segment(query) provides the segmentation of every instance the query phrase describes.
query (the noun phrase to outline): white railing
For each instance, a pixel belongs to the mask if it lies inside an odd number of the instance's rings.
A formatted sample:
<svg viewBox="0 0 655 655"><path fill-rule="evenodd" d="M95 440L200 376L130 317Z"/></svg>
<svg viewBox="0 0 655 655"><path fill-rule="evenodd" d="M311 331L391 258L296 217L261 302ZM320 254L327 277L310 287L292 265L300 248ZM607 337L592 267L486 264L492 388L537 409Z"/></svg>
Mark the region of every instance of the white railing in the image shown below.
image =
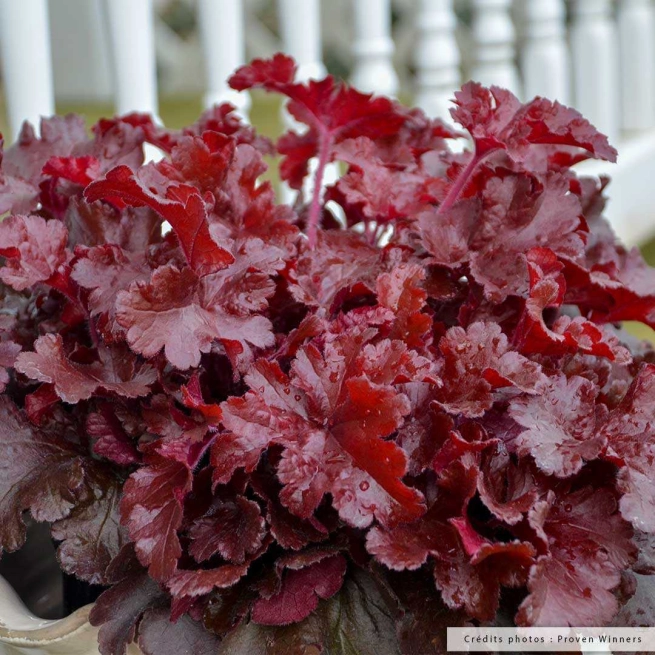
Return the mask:
<svg viewBox="0 0 655 655"><path fill-rule="evenodd" d="M467 78L507 87L525 99L541 94L574 105L615 143L622 155L618 167L586 166L591 173L609 172L615 177L609 214L621 236L633 243L655 233L655 121L655 0L325 0L332 7L339 6L341 26L332 20L321 30L321 16L330 10L318 0L277 0L279 36L264 37L261 25L253 23L253 12L264 0L195 0L205 68L205 105L227 100L238 105L241 114L247 116L249 99L230 90L224 80L250 54L252 33L262 33L261 43L278 45L297 59L303 80L325 73L321 55L327 29L347 31L353 62L351 80L363 90L395 95L409 68L406 62L399 62L394 51L402 38L406 52L410 23L414 99L431 115L448 118L448 103L455 89ZM35 122L40 115L53 113L54 103L48 10L57 12L57 0L0 0L0 49L8 115L14 135L24 118ZM154 0L93 0L103 7L102 23L107 31L117 113L135 110L157 113ZM392 7L402 18L392 25ZM85 29L73 23L70 30Z"/></svg>

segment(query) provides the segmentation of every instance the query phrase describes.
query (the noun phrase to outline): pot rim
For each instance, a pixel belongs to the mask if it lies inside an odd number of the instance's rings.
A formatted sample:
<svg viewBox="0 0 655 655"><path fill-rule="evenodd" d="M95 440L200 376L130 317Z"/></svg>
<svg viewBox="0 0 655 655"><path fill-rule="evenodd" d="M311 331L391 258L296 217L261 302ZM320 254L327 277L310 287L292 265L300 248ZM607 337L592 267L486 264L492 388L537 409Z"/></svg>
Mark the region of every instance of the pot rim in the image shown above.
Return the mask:
<svg viewBox="0 0 655 655"><path fill-rule="evenodd" d="M42 619L33 615L27 608L14 589L4 578L0 575L0 642L11 643L17 645L29 645L48 644L71 637L74 633L85 631L89 626L89 614L93 605L87 605L77 610L68 616L61 619L51 620Z"/></svg>

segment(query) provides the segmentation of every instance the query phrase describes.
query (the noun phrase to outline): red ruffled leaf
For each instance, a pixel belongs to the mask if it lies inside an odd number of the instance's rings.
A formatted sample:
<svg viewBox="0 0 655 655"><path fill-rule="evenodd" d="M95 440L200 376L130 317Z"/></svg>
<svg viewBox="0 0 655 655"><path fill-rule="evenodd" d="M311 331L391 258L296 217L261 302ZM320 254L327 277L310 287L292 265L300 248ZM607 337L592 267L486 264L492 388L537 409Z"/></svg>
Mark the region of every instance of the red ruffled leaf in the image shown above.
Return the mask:
<svg viewBox="0 0 655 655"><path fill-rule="evenodd" d="M500 148L507 150L513 158L522 159L526 154L527 147L534 144L569 146L585 150L590 156L616 162L617 151L609 145L606 137L598 132L578 111L555 102L538 97L524 105L509 91L494 86L487 88L475 82L467 82L455 96L455 108L451 109L452 118L469 131L476 144L476 150L481 153Z"/></svg>
<svg viewBox="0 0 655 655"><path fill-rule="evenodd" d="M306 84L295 83L296 64L289 56L277 53L271 60L256 59L250 64L239 69L229 80L230 86L240 91L255 88L261 88L286 95L289 99L288 110L294 118L309 127L309 131L301 135L292 132L284 136L278 144L278 150L285 158L281 165L281 176L294 188L299 189L308 171L308 161L318 154L319 147L331 154L335 145L346 139L361 136L379 137L395 133L404 119L397 106L388 99L361 93L344 85L336 83L331 76L321 81L311 81Z"/></svg>
<svg viewBox="0 0 655 655"><path fill-rule="evenodd" d="M607 415L606 406L596 403L597 390L595 385L585 378L574 376L567 378L563 375L550 378L540 386L538 395L516 399L511 402L508 411L510 416L524 428L507 447L521 456L531 455L539 468L547 474L562 477L570 477L579 472L585 462L596 459L605 447L607 440L600 428Z"/></svg>
<svg viewBox="0 0 655 655"><path fill-rule="evenodd" d="M227 588L233 586L247 573L250 562L242 564L226 564L214 569L178 570L169 578L167 585L172 595L177 598L194 597L205 595L215 589Z"/></svg>
<svg viewBox="0 0 655 655"><path fill-rule="evenodd" d="M107 173L104 178L96 181L85 189L85 198L89 201L117 198L134 207L148 206L170 223L191 266L199 275L209 274L222 269L234 261L232 254L217 244L210 235L204 201L195 188L185 184L170 184L155 168L143 169L139 176L126 166L120 166Z"/></svg>
<svg viewBox="0 0 655 655"><path fill-rule="evenodd" d="M270 321L262 315L251 315L252 310L261 305L261 301L253 307L233 309L231 295L239 289L231 275L199 279L189 268L180 270L172 266L165 266L154 271L149 282L135 282L128 291L119 292L116 307L117 322L127 330L126 338L132 349L148 358L155 357L162 349L170 363L181 369L198 366L201 353L209 351L214 341L221 340L229 348L232 343L236 344L238 354L251 352L251 346L263 348L273 344ZM269 292L267 276L255 276L254 284L246 279L243 291L256 293L263 283L265 294Z"/></svg>
<svg viewBox="0 0 655 655"><path fill-rule="evenodd" d="M239 465L251 471L259 460L261 452L271 443L278 443L285 448L277 475L283 483L282 502L301 517L308 517L328 491L332 494L333 503L344 520L356 526L368 526L374 515L385 522L420 514L422 510L420 494L400 481L406 470L405 455L395 444L380 439L397 429L409 408L406 398L387 387L373 384L363 377L357 377L346 368L347 348L353 347L347 342L327 347L324 355L313 346L300 351L290 380L277 366L261 361L247 378L252 390L243 398L233 398L223 405L223 423L232 433L219 439L212 451L217 480L226 480ZM321 417L325 412L331 417L326 428Z"/></svg>
<svg viewBox="0 0 655 655"><path fill-rule="evenodd" d="M55 521L66 517L79 502L88 499L89 491L85 481L85 461L75 444L67 442L62 436L45 432L33 426L7 396L1 396L0 401L0 512L0 548L10 551L19 549L25 540L26 530L23 520L23 512L29 510L36 521Z"/></svg>
<svg viewBox="0 0 655 655"><path fill-rule="evenodd" d="M620 467L618 486L623 494L620 503L621 512L626 521L631 522L636 529L655 534L655 422L655 365L649 364L641 368L621 404L611 412L608 420L601 430L602 438L608 441L608 457L618 463Z"/></svg>
<svg viewBox="0 0 655 655"><path fill-rule="evenodd" d="M531 570L528 584L529 594L520 607L515 621L520 625L545 626L602 626L610 622L618 610L618 602L612 591L620 582L620 574L633 560L637 550L631 540L632 531L617 512L617 504L611 490L586 488L544 501L531 512L531 523L548 543L548 554L542 555Z"/></svg>
<svg viewBox="0 0 655 655"><path fill-rule="evenodd" d="M47 282L68 259L66 248L68 236L65 226L58 220L45 221L41 216L25 216L15 215L0 222L0 253L5 259L4 265L0 270L0 279L20 292L40 282Z"/></svg>
<svg viewBox="0 0 655 655"><path fill-rule="evenodd" d="M224 559L240 565L246 561L246 556L257 552L262 545L266 530L266 525L258 504L241 496L232 498L216 499L208 512L192 524L188 532L192 541L188 552L200 563L218 554Z"/></svg>
<svg viewBox="0 0 655 655"><path fill-rule="evenodd" d="M119 246L111 245L102 245L90 249L80 254L73 266L71 278L83 288L89 290L88 305L92 317L100 316L102 321L107 324L107 336L111 337L120 331L120 327L115 324L116 316L115 308L117 295L120 291L128 289L133 282L147 280L150 274L149 270L142 255L125 252Z"/></svg>
<svg viewBox="0 0 655 655"><path fill-rule="evenodd" d="M192 476L188 466L179 462L168 460L153 454L146 461L146 465L132 474L125 484L121 507L122 523L126 526L140 561L148 568L149 575L156 580L167 580L175 571L182 551L177 531L181 527L183 514L182 501L185 495L190 491Z"/></svg>
<svg viewBox="0 0 655 655"><path fill-rule="evenodd" d="M626 348L619 345L617 339L609 335L597 326L581 317L559 316L550 329L546 324L543 317L543 312L548 309L558 309L563 303L566 291L566 282L561 270L565 267L551 250L544 248L533 248L526 254L530 279L530 292L522 315L516 330L515 340L520 350L526 354L561 355L578 351L626 363L630 362L630 355Z"/></svg>
<svg viewBox="0 0 655 655"><path fill-rule="evenodd" d="M252 619L257 623L265 625L285 625L303 620L308 616L318 607L319 599L328 599L338 592L342 585L347 566L346 561L341 555L336 555L301 569L287 571L283 580L281 590L269 598L261 598L254 604L252 612Z"/></svg>
<svg viewBox="0 0 655 655"><path fill-rule="evenodd" d="M472 323L466 330L459 327L452 327L440 341L439 348L444 358L440 374L445 386L437 395L438 401L445 410L453 414L461 414L473 418L483 415L485 411L491 408L494 401L503 391L515 389L520 392L536 393L538 384L544 377L539 365L510 349L507 338L496 323Z"/></svg>
<svg viewBox="0 0 655 655"><path fill-rule="evenodd" d="M86 423L86 431L93 440L93 450L97 455L124 466L140 462L140 456L135 446L126 433L118 418L109 405L102 405L99 411L88 415Z"/></svg>
<svg viewBox="0 0 655 655"><path fill-rule="evenodd" d="M133 354L124 347L99 348L98 353L100 361L90 364L79 364L71 361L64 350L63 338L59 335L46 335L35 341L35 352L22 352L16 360L16 369L28 377L39 381L53 384L57 395L67 403L77 403L94 395L99 389L130 398L148 395L150 391L150 386L156 379L156 371L147 364L139 364Z"/></svg>

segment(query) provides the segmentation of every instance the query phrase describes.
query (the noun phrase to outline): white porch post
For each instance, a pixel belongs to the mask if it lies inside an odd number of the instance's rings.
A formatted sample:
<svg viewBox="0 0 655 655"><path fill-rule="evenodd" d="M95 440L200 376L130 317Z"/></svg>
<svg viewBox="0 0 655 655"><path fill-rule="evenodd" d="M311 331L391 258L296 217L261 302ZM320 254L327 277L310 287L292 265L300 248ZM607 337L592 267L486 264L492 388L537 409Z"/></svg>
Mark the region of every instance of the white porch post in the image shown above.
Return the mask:
<svg viewBox="0 0 655 655"><path fill-rule="evenodd" d="M353 47L355 65L351 80L353 85L360 90L385 95L396 96L398 89L398 77L394 69L393 62L394 43L391 37L391 5L390 0L358 0L354 5L355 41Z"/></svg>
<svg viewBox="0 0 655 655"><path fill-rule="evenodd" d="M320 7L320 0L278 0L280 28L285 52L294 58L298 64L298 81L304 81L323 77L326 71L322 61Z"/></svg>
<svg viewBox="0 0 655 655"><path fill-rule="evenodd" d="M327 73L322 60L322 50L320 4L320 0L278 0L278 5L280 29L285 53L293 57L298 65L296 80L300 82L321 78ZM281 115L286 128L302 132L306 129L304 125L298 124L283 105ZM310 197L313 186L313 174L316 168L316 160L311 160L310 165L310 174L306 180L303 191L306 197ZM338 175L334 166L327 166L325 172L323 182L328 183L335 180ZM292 202L297 193L282 183L282 194L284 202Z"/></svg>
<svg viewBox="0 0 655 655"><path fill-rule="evenodd" d="M237 107L238 113L247 120L250 103L249 93L235 91L228 86L227 80L232 73L245 62L244 9L242 0L199 0L198 7L199 23L206 70L207 90L204 96L204 104L206 108L224 102L229 102Z"/></svg>
<svg viewBox="0 0 655 655"><path fill-rule="evenodd" d="M655 7L650 0L623 0L618 4L619 18L620 74L621 85L620 96L622 100L622 128L628 130L644 130L654 126L655 120Z"/></svg>
<svg viewBox="0 0 655 655"><path fill-rule="evenodd" d="M559 101L565 104L569 104L570 88L569 61L565 23L566 13L565 0L525 0L525 14L526 42L522 52L525 98L529 100L538 95Z"/></svg>
<svg viewBox="0 0 655 655"><path fill-rule="evenodd" d="M472 79L486 85L497 85L508 89L520 96L520 87L515 57L515 29L510 13L512 0L473 0L474 13L473 28L473 34L476 45L476 61L472 71Z"/></svg>
<svg viewBox="0 0 655 655"><path fill-rule="evenodd" d="M428 116L442 118L449 121L450 117L448 109L455 92L460 84L460 54L455 36L456 22L453 0L419 0L416 16L417 40L415 56L415 62L417 69L417 87L416 104L424 110Z"/></svg>
<svg viewBox="0 0 655 655"><path fill-rule="evenodd" d="M23 121L28 120L33 124L38 132L40 116L49 116L55 113L48 11L46 0L0 0L0 50L2 58L3 74L9 121L12 134L16 137Z"/></svg>
<svg viewBox="0 0 655 655"><path fill-rule="evenodd" d="M158 112L155 50L154 45L154 13L152 0L105 0L105 8L109 30L115 89L116 113L122 114L134 111L150 113L156 116Z"/></svg>
<svg viewBox="0 0 655 655"><path fill-rule="evenodd" d="M618 87L618 58L616 30L612 15L612 0L572 0L573 20L571 39L574 79L575 107L597 128L606 134L614 142L618 134L618 116L619 110Z"/></svg>

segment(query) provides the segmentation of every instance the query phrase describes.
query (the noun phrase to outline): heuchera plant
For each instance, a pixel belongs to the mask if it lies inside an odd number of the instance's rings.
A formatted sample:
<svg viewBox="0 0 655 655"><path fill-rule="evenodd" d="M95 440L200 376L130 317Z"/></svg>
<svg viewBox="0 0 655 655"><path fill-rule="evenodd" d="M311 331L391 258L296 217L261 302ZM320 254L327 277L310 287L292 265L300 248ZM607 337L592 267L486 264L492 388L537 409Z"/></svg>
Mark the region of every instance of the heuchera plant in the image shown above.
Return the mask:
<svg viewBox="0 0 655 655"><path fill-rule="evenodd" d="M452 117L472 138L472 152L448 146L464 134L392 100L363 94L331 79L297 84L293 60L280 54L239 69L229 82L237 90L260 88L286 96L288 112L306 129L285 133L274 146L238 120L229 105L215 107L182 132L164 130L143 114L99 121L89 138L77 116L43 120L39 138L28 124L2 159L0 244L3 305L1 320L0 545L10 552L25 542L24 512L51 525L62 570L105 589L91 612L103 655L120 655L132 640L148 655L223 653L257 655L442 653L445 625L581 626L655 624L648 574L655 572L655 358L652 346L631 341L615 329L617 322L635 319L655 328L655 275L637 252L620 246L602 215L605 180L578 178L570 166L587 158L616 159L606 139L575 111L540 97L523 105L510 92L469 82L456 96ZM277 203L271 183L261 181L264 156L278 152L280 177L299 194L293 206ZM161 162L143 164L145 142L167 153ZM326 167L337 161L345 174L325 188Z"/></svg>

